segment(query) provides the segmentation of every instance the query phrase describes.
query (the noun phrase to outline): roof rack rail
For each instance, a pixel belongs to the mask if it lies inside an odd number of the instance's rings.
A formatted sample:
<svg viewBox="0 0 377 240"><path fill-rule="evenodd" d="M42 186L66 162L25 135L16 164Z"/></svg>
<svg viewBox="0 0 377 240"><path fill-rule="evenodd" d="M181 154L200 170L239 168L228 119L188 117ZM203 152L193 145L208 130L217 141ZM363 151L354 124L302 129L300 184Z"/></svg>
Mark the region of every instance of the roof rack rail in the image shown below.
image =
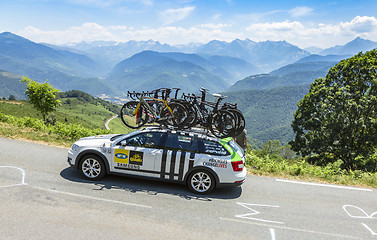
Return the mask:
<svg viewBox="0 0 377 240"><path fill-rule="evenodd" d="M200 134L206 136L210 138L214 138L218 139L218 137L214 136L207 128L201 127L195 127L188 129L176 129L163 126L159 125L146 125L140 130L151 130L155 129L164 130L171 132L176 133L183 135L187 134L185 133Z"/></svg>

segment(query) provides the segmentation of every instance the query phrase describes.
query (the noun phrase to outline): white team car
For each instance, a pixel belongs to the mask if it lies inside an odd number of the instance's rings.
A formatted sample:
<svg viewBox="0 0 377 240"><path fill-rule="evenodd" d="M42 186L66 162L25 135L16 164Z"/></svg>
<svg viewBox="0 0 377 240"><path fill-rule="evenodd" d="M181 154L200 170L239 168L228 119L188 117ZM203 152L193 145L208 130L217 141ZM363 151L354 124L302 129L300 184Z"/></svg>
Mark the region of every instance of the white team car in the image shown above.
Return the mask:
<svg viewBox="0 0 377 240"><path fill-rule="evenodd" d="M95 136L82 138L73 144L68 152L68 163L72 166L77 168L84 177L94 180L98 180L106 174L123 174L162 179L175 181L187 184L191 191L201 194L205 194L220 186L239 186L246 180L245 154L235 141L230 138L220 139L197 132L175 131L157 128L145 128L128 134Z"/></svg>

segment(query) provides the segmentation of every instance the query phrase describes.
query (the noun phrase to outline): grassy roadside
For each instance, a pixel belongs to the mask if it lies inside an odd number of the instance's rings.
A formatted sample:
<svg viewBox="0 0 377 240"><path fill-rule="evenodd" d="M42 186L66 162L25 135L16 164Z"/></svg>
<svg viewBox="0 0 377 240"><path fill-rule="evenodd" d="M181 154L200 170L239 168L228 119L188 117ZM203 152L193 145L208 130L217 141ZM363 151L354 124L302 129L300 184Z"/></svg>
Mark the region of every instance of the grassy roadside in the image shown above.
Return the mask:
<svg viewBox="0 0 377 240"><path fill-rule="evenodd" d="M0 122L0 136L6 138L27 141L53 146L67 148L71 147L72 141L68 138L63 138L57 134L51 133L46 131L38 130L34 128L28 127L24 127L16 126L12 124L8 123Z"/></svg>
<svg viewBox="0 0 377 240"><path fill-rule="evenodd" d="M247 152L247 160L248 172L255 175L259 175L283 178L294 180L300 180L312 182L327 183L361 187L377 188L377 173L366 172L358 170L352 171L347 171L339 167L342 163L339 159L337 162L324 166L317 166L307 163L304 158L292 159L283 159L276 156L269 156L259 157L254 153L257 152L252 150Z"/></svg>

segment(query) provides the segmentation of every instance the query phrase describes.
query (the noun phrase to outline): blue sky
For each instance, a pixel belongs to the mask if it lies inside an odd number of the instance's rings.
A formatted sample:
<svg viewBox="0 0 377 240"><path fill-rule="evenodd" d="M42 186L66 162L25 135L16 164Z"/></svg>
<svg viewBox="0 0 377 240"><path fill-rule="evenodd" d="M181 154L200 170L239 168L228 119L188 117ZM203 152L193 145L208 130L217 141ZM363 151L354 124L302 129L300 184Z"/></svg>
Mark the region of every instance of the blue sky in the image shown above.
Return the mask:
<svg viewBox="0 0 377 240"><path fill-rule="evenodd" d="M231 41L237 38L244 39L248 38L254 41L274 41L285 40L302 48L313 46L324 48L344 44L359 36L377 42L377 0L336 0L332 1L318 0L286 1L270 0L177 0L173 1L163 0L0 0L0 32L9 31L37 42L45 42L55 44L65 44L73 42L103 40L111 40L119 42L126 42L130 40L153 40L174 45L195 42L205 43L213 39L225 41Z"/></svg>

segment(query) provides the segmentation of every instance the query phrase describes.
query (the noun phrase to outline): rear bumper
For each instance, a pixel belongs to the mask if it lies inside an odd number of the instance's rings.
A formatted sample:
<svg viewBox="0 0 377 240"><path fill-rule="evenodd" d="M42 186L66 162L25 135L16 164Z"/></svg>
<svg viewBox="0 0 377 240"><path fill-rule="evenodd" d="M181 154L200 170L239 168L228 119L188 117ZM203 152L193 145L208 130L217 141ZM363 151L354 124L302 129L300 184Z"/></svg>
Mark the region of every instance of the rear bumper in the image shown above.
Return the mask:
<svg viewBox="0 0 377 240"><path fill-rule="evenodd" d="M232 188L232 187L234 188L242 185L246 180L246 178L242 179L244 180L237 181L233 183L221 183L217 184L217 188Z"/></svg>

